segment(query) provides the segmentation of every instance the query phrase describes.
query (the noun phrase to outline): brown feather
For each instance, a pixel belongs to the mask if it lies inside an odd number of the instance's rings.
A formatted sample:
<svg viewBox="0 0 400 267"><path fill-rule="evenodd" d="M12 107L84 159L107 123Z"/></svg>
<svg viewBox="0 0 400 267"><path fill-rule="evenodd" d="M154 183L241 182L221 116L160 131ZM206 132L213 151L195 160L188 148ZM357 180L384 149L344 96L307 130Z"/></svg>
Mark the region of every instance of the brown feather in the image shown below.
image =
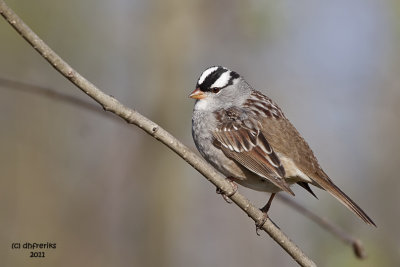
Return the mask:
<svg viewBox="0 0 400 267"><path fill-rule="evenodd" d="M285 180L285 171L279 159L265 137L260 132L258 128L259 124L257 121L250 117L240 121L239 114L235 108L232 108L217 114L220 118L222 122L219 126L213 133L215 140L214 145L220 149L230 158L234 160L244 167L251 171L268 180L281 189L293 195L295 195Z"/></svg>
<svg viewBox="0 0 400 267"><path fill-rule="evenodd" d="M321 187L330 193L343 204L361 218L365 223L376 226L376 225L373 221L357 204L344 193L344 192L328 179L318 179L317 183L319 183Z"/></svg>
<svg viewBox="0 0 400 267"><path fill-rule="evenodd" d="M298 185L302 187L315 197L317 200L318 198L312 190L307 182L297 182Z"/></svg>
<svg viewBox="0 0 400 267"><path fill-rule="evenodd" d="M224 146L221 146L222 151L224 152L226 156L234 160L249 170L270 181L282 190L294 195L293 191L290 188L286 181L277 175L273 170L274 167L267 161L261 150L257 150L257 147L253 148L252 150L247 152L245 151L238 153Z"/></svg>
<svg viewBox="0 0 400 267"><path fill-rule="evenodd" d="M267 118L265 117L262 124L263 125L262 132L264 134L274 150L292 159L296 166L312 180L313 185L323 188L331 194L368 224L376 226L375 224L363 210L342 191L336 186L321 168L313 152L305 140L301 136L294 126L284 117L279 119Z"/></svg>

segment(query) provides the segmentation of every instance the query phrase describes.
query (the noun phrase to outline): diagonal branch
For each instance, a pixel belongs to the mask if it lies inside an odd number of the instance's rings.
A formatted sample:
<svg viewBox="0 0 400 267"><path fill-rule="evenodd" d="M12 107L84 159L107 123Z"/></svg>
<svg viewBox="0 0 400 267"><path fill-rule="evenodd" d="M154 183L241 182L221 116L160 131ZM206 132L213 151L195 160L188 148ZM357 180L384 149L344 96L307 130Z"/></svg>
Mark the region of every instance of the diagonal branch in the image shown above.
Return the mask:
<svg viewBox="0 0 400 267"><path fill-rule="evenodd" d="M122 118L127 122L136 125L172 150L186 161L197 170L218 188L230 195L230 199L245 212L250 217L256 222L261 221L263 215L261 211L253 205L242 195L234 191L234 190L228 181L210 165L194 153L187 147L165 130L155 123L134 110L126 107L114 98L101 91L71 67L49 47L17 16L13 10L9 8L3 0L0 0L0 13L23 38L59 72L74 84L81 90L102 106L104 110L112 112ZM266 231L292 258L302 266L316 266L314 262L310 259L282 232L268 219L261 229Z"/></svg>

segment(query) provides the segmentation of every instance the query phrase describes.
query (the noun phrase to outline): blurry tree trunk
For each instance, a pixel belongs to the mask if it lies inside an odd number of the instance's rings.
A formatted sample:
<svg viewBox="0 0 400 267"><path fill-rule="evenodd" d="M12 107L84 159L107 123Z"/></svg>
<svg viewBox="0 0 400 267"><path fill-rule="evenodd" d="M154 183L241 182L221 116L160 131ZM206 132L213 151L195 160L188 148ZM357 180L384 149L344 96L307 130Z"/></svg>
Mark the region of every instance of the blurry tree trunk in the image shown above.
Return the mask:
<svg viewBox="0 0 400 267"><path fill-rule="evenodd" d="M157 0L148 3L157 15L148 18L148 31L152 33L150 43L147 66L148 82L155 88L160 88L159 94L154 96L157 107L151 117L158 121L164 121L168 128L178 130L182 125L183 117L177 108L177 97L183 94L182 90L179 86L180 76L183 71L178 67L183 66L187 59L183 57L187 48L181 41L169 37L173 31L177 35L181 32L188 32L193 18L189 15L195 13L193 4L182 5L180 0L167 1ZM144 139L141 153L149 164L149 169L155 179L147 179L147 184L149 211L147 227L147 243L143 248L148 260L146 266L172 266L171 254L168 250L170 246L168 236L172 229L168 227L168 221L171 222L181 210L176 209L185 196L181 180L182 170L164 160L169 158L169 151L162 149L148 149L154 145L154 141L150 139ZM170 178L166 180L166 172ZM156 80L152 77L162 77ZM157 166L155 169L150 166Z"/></svg>

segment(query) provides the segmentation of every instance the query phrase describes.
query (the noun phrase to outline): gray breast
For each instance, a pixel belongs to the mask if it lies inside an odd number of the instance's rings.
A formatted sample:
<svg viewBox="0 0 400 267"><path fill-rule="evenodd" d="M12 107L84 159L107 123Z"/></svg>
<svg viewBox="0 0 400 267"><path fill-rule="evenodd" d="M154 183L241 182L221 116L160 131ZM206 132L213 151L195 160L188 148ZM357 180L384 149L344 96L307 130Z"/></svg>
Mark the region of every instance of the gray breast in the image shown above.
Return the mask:
<svg viewBox="0 0 400 267"><path fill-rule="evenodd" d="M202 155L204 157L210 154L215 149L212 145L213 137L212 132L216 125L215 119L212 114L207 112L201 111L194 111L192 119L192 135L196 146L199 151Z"/></svg>
<svg viewBox="0 0 400 267"><path fill-rule="evenodd" d="M236 164L231 160L226 157L222 151L214 146L213 143L214 138L212 133L216 127L216 120L214 114L210 112L200 111L193 111L192 126L192 135L196 146L201 155L212 165L218 170L227 176L232 176L232 174L229 170L228 165L232 164Z"/></svg>

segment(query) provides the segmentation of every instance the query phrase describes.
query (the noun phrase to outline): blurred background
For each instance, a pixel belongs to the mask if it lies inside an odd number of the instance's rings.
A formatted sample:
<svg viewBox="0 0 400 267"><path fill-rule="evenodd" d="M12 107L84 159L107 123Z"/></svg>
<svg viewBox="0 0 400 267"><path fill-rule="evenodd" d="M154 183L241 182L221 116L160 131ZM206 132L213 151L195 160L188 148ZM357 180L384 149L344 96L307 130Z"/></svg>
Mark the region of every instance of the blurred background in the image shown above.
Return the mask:
<svg viewBox="0 0 400 267"><path fill-rule="evenodd" d="M194 102L187 98L202 71L212 65L224 65L242 74L251 85L274 99L310 144L324 169L336 183L375 220L377 229L366 225L326 192L316 189L319 201L300 188L295 188L296 200L363 241L369 257L363 261L356 260L351 249L317 225L278 200L273 203L270 216L310 257L323 266L400 266L399 202L400 176L396 170L400 163L400 87L400 2L395 0L299 1L235 1L121 0L51 1L47 0L25 1L7 0L8 4L62 57L99 88L158 123L190 147L194 147L191 135L191 115ZM0 85L0 265L8 266L296 266L295 262L263 232L260 238L255 233L254 222L235 206L226 204L211 185L196 171L164 146L137 128L102 110L92 111L66 102L19 90L3 81ZM0 24L0 77L41 86L89 102L93 102L59 74L24 41L2 18ZM54 242L56 250L46 250L46 259L31 259L27 250L10 250L13 242ZM240 191L261 208L269 194L251 191L240 187Z"/></svg>

